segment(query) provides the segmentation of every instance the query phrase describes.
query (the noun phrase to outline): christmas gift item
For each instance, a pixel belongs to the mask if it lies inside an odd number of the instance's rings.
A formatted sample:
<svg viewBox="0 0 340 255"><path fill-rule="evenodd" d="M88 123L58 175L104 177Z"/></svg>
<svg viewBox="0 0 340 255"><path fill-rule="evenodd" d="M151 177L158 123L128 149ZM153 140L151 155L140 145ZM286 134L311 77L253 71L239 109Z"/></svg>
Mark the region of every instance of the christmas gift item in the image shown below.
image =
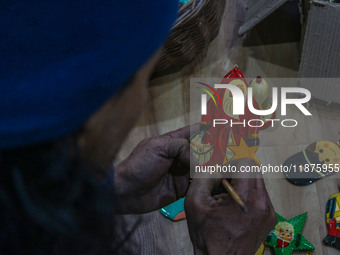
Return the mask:
<svg viewBox="0 0 340 255"><path fill-rule="evenodd" d="M324 238L323 242L324 244L335 248L339 250L340 250L340 193L336 193L330 197L327 203L326 210L326 221L328 229L328 235Z"/></svg>
<svg viewBox="0 0 340 255"><path fill-rule="evenodd" d="M287 220L277 213L277 222L274 228L271 232L266 239L265 244L269 247L273 247L276 255L290 255L293 251L315 250L314 246L302 235L302 230L304 226L307 215L307 213L304 213L291 219Z"/></svg>
<svg viewBox="0 0 340 255"><path fill-rule="evenodd" d="M248 85L242 73L236 65L230 72L226 74L220 84L230 84L238 88L243 92L244 98L244 115L233 114L233 96L230 90L223 88L216 88L204 83L199 83L206 93L210 94L210 98L207 103L207 112L201 116L201 130L190 138L191 149L200 166L222 165L234 159L245 158L250 158L260 165L260 162L256 156L256 152L259 145L259 129L256 124L258 117L251 113L248 107L247 97ZM161 213L173 220L183 219L184 213L179 217L174 217L174 212L168 210L174 207L170 206L161 209ZM225 125L213 125L213 119L222 119L229 123ZM253 99L253 104L255 108L260 109L255 99ZM232 122L237 123L245 123L245 125L231 125ZM256 120L250 125L246 124L252 119ZM184 203L183 199L175 203ZM180 213L177 209L176 214ZM181 208L181 206L175 208Z"/></svg>
<svg viewBox="0 0 340 255"><path fill-rule="evenodd" d="M305 185L310 184L318 180L335 172L339 172L340 164L340 145L333 142L327 141L319 141L309 145L306 149L301 152L295 154L287 159L283 164L285 166L290 170L284 174L287 179L294 184L299 185Z"/></svg>
<svg viewBox="0 0 340 255"><path fill-rule="evenodd" d="M265 250L265 243L263 242L255 254L256 255L263 255Z"/></svg>
<svg viewBox="0 0 340 255"><path fill-rule="evenodd" d="M256 101L258 103L259 109L260 110L268 110L269 108L269 86L266 80L261 77L262 76L257 76L257 78L252 81L251 80L250 86L253 90L253 97ZM271 119L275 119L276 113L275 115L275 111L273 114L260 116L261 120L264 122L264 126L260 129L268 128L271 124Z"/></svg>

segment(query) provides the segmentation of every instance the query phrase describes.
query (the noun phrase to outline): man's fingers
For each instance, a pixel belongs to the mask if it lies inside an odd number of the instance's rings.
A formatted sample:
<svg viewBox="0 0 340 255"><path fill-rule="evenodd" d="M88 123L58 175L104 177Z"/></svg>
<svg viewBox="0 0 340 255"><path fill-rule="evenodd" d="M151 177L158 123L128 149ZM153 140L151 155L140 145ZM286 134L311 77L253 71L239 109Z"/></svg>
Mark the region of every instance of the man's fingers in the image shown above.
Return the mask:
<svg viewBox="0 0 340 255"><path fill-rule="evenodd" d="M256 164L252 159L248 158L241 158L239 159L233 160L227 163L227 165L235 166L236 167L238 171L232 173L230 177L233 179L235 179L239 178L243 179L247 178L252 179L259 177L261 177L261 173L257 173L257 171L243 171L245 170L245 167L247 167L247 169L252 169L253 166L255 170L256 170L257 165Z"/></svg>
<svg viewBox="0 0 340 255"><path fill-rule="evenodd" d="M242 200L246 201L249 199L249 195L254 194L260 195L262 196L264 192L265 188L263 178L257 173L245 173L239 172L237 173L233 174L231 183L237 193L238 193ZM239 170L241 166L256 166L256 164L253 160L245 158L244 159L234 160L236 161L231 161L230 164L235 165Z"/></svg>
<svg viewBox="0 0 340 255"><path fill-rule="evenodd" d="M191 195L193 194L202 198L211 197L212 191L221 183L221 179L205 178L204 179L194 178L192 181L192 182L189 189Z"/></svg>
<svg viewBox="0 0 340 255"><path fill-rule="evenodd" d="M190 152L190 145L189 140L191 132L195 132L195 130L199 130L200 126L200 122L196 124L187 126L177 130L167 133L163 135L159 136L157 142L161 144L161 147L159 147L165 154L167 158L177 158L182 165L186 166L190 166L191 159Z"/></svg>
<svg viewBox="0 0 340 255"><path fill-rule="evenodd" d="M190 136L195 133L199 131L200 127L200 123L196 123L198 124L189 125L179 129L164 134L161 136L168 136L172 138L183 138L189 140Z"/></svg>
<svg viewBox="0 0 340 255"><path fill-rule="evenodd" d="M265 191L266 190L265 185L264 179L262 178L256 178L256 186L257 190L261 190Z"/></svg>
<svg viewBox="0 0 340 255"><path fill-rule="evenodd" d="M257 187L258 193L258 197L262 198L263 201L267 201L271 206L270 198L266 188L265 183L263 178L258 178L257 181Z"/></svg>
<svg viewBox="0 0 340 255"><path fill-rule="evenodd" d="M173 176L173 182L175 187L177 199L185 196L185 194L189 186L190 181L189 180L189 174L182 176Z"/></svg>
<svg viewBox="0 0 340 255"><path fill-rule="evenodd" d="M242 200L243 200L247 199L249 191L256 188L256 180L251 177L253 176L249 176L249 173L242 173L238 171L237 173L232 173L232 179L231 184L237 193L238 193ZM249 159L237 159L239 160L234 160L228 163L231 164L229 165L236 166L238 170L239 170L241 166L249 165L253 165L254 163Z"/></svg>
<svg viewBox="0 0 340 255"><path fill-rule="evenodd" d="M180 163L188 166L190 163L190 147L189 143L186 139L182 138L166 138L159 141L163 144L162 146L162 150L164 150L164 153L168 159L174 158L178 159Z"/></svg>
<svg viewBox="0 0 340 255"><path fill-rule="evenodd" d="M154 141L158 145L151 148L156 155L163 157L168 163L171 163L171 168L167 170L173 175L177 175L182 176L188 174L190 169L190 147L189 143L186 139L182 138L159 137Z"/></svg>

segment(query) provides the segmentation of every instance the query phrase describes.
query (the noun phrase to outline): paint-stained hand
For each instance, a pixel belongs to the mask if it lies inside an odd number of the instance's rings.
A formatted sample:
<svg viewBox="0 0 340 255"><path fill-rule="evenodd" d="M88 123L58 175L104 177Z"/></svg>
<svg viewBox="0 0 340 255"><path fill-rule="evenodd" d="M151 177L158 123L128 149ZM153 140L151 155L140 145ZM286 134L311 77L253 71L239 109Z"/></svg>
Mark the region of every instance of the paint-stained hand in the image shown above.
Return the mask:
<svg viewBox="0 0 340 255"><path fill-rule="evenodd" d="M221 179L193 179L188 191L185 202L185 209L190 237L192 241L194 249L196 255L203 254L225 255L226 254L254 254L271 230L276 222L276 216L265 186L263 179L261 177L253 179L243 178L238 178L232 179L231 183L235 190L247 206L248 212L245 213L229 194L225 193L216 193L216 190L221 189ZM255 163L249 159L241 159L233 162L238 168L242 165L254 165Z"/></svg>
<svg viewBox="0 0 340 255"><path fill-rule="evenodd" d="M115 169L115 186L117 195L120 201L120 213L146 213L163 207L171 203L184 196L187 190L189 183L190 149L188 140L190 135L190 125L181 129L159 136L146 139L140 142L127 159L120 163Z"/></svg>

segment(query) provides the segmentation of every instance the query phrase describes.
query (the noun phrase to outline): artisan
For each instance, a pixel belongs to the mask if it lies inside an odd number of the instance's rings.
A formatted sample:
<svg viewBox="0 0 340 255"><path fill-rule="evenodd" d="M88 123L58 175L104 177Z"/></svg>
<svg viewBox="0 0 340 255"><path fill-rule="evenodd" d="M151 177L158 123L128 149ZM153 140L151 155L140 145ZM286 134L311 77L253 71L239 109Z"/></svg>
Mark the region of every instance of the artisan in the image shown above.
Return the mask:
<svg viewBox="0 0 340 255"><path fill-rule="evenodd" d="M146 91L149 78L160 55L160 49L165 40L176 17L178 5L176 1L57 0L7 0L0 3L0 225L0 254L50 255L85 254L136 254L129 242L129 237L134 230L122 215L147 213L165 206L186 195L186 211L188 227L195 254L253 254L270 231L275 221L275 214L262 179L236 179L232 184L248 207L248 213L243 213L227 193L212 195L212 190L220 184L220 180L194 179L189 186L189 127L141 141L126 159L113 169L112 163L121 145L138 119L146 99ZM253 165L252 160L244 159L235 163L239 165Z"/></svg>

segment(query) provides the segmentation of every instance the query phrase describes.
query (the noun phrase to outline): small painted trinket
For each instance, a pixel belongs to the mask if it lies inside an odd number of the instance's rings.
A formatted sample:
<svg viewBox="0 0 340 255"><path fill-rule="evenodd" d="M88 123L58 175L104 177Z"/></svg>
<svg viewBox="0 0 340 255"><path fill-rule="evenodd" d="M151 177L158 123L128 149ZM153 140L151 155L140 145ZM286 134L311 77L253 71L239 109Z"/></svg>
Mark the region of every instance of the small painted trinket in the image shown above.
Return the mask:
<svg viewBox="0 0 340 255"><path fill-rule="evenodd" d="M256 156L256 152L259 146L259 132L260 128L256 126L245 126L219 125L215 127L213 124L214 119L224 119L228 121L241 122L246 122L250 119L256 119L255 115L251 113L245 100L245 113L241 115L233 115L233 97L229 89L223 88L214 89L211 85L199 82L201 89L209 94L210 98L207 102L206 114L201 116L201 130L189 139L192 151L200 166L208 165L221 165L238 158L252 158L258 165L262 164ZM228 84L237 87L246 94L249 86L238 66L236 64L233 69L224 76L220 84ZM185 218L185 213L179 211L184 209L184 203L182 199L162 209L159 211L165 216L174 221ZM254 107L259 108L256 101L254 98ZM207 92L209 90L213 93Z"/></svg>
<svg viewBox="0 0 340 255"><path fill-rule="evenodd" d="M261 77L262 76L258 76L248 85L252 88L253 92L253 97L257 103L259 107L259 110L268 110L269 106L269 86L266 80ZM264 129L270 126L272 122L269 120L274 119L276 115L274 111L274 113L267 115L259 116L264 123L263 127L260 129Z"/></svg>
<svg viewBox="0 0 340 255"><path fill-rule="evenodd" d="M327 203L326 210L326 221L328 229L328 235L324 238L323 242L325 245L333 247L339 250L340 250L340 193L336 193L330 197ZM340 191L340 186L339 189Z"/></svg>
<svg viewBox="0 0 340 255"><path fill-rule="evenodd" d="M166 217L174 221L178 221L184 219L185 219L184 202L185 198L182 198L167 206L160 209L160 212Z"/></svg>
<svg viewBox="0 0 340 255"><path fill-rule="evenodd" d="M314 247L301 233L304 226L307 215L307 213L305 213L290 219L288 221L278 214L277 214L277 222L274 228L268 236L265 242L266 246L273 247L275 255L290 255L294 251L314 250Z"/></svg>
<svg viewBox="0 0 340 255"><path fill-rule="evenodd" d="M266 109L268 109L269 92L269 88L268 84L261 76L257 76L252 82L251 80L250 87L254 88L253 89L253 96L254 98L257 102L261 110Z"/></svg>
<svg viewBox="0 0 340 255"><path fill-rule="evenodd" d="M284 174L288 180L294 184L299 185L305 185L310 184L320 179L340 170L340 145L329 141L319 141L310 145L304 150L288 158L282 165L287 167L290 170Z"/></svg>
<svg viewBox="0 0 340 255"><path fill-rule="evenodd" d="M265 250L265 242L263 242L260 246L256 253L254 254L257 255L263 255Z"/></svg>

